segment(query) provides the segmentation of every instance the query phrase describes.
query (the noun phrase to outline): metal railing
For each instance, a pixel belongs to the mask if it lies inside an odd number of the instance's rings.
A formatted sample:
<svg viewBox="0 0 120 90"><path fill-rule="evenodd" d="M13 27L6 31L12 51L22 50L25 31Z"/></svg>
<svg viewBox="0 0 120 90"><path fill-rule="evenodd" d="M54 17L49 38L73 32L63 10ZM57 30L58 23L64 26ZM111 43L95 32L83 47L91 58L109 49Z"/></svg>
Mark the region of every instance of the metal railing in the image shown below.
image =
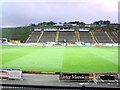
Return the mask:
<svg viewBox="0 0 120 90"><path fill-rule="evenodd" d="M115 89L113 88L118 89L120 88L120 87L116 87L110 86L112 87L108 87L104 86L106 87L102 86L97 86L93 87L92 85L92 87L88 86L52 86L38 85L26 85L12 84L0 84L2 90L96 90L100 89L98 90L111 89Z"/></svg>

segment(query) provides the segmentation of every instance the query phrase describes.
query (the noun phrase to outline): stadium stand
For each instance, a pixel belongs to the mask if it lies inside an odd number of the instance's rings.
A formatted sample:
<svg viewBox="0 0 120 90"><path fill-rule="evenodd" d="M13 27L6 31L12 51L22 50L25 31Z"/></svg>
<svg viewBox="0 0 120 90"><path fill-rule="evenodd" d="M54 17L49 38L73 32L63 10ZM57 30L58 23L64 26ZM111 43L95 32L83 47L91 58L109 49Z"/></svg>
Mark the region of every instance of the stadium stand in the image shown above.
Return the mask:
<svg viewBox="0 0 120 90"><path fill-rule="evenodd" d="M114 35L118 38L118 33L120 32L114 31L114 33L113 31Z"/></svg>
<svg viewBox="0 0 120 90"><path fill-rule="evenodd" d="M35 43L42 42L55 42L57 43L62 42L63 44L64 40L65 40L70 43L80 42L91 43L118 43L118 36L117 32L113 31L78 31L74 30L76 31L34 31L31 33L26 41L27 42L31 42Z"/></svg>
<svg viewBox="0 0 120 90"><path fill-rule="evenodd" d="M118 38L115 34L114 36L114 32L108 31L107 32L114 42L117 43L118 42Z"/></svg>
<svg viewBox="0 0 120 90"><path fill-rule="evenodd" d="M60 31L59 33L59 37L58 41L60 42L64 42L62 41L67 40L67 42L74 43L75 43L75 33L72 31L68 32L70 31Z"/></svg>
<svg viewBox="0 0 120 90"><path fill-rule="evenodd" d="M28 43L33 42L35 42L33 43L37 42L38 38L39 39L41 32L40 31L38 32L33 31L29 36L29 37L26 42L30 42Z"/></svg>
<svg viewBox="0 0 120 90"><path fill-rule="evenodd" d="M39 42L55 42L56 32L57 31L44 31L44 32Z"/></svg>
<svg viewBox="0 0 120 90"><path fill-rule="evenodd" d="M95 35L99 43L112 43L112 42L109 38L105 33L104 31L99 31L101 32L95 31L94 30L94 35Z"/></svg>
<svg viewBox="0 0 120 90"><path fill-rule="evenodd" d="M79 32L81 42L90 43L94 43L94 42L89 32L85 32L81 31L82 32Z"/></svg>

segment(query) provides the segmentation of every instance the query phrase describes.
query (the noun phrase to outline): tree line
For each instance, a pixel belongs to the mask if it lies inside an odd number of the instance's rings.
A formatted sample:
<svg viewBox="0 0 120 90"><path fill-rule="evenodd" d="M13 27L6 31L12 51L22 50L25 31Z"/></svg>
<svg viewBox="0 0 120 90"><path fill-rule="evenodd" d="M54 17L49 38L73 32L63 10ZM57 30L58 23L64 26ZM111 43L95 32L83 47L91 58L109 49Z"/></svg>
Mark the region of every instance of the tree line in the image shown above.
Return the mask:
<svg viewBox="0 0 120 90"><path fill-rule="evenodd" d="M53 21L49 21L51 22L41 22L37 24L31 24L28 26L34 26L32 27L41 26L53 26L57 24L57 23ZM99 25L109 25L111 22L108 20L98 20L100 21L96 21L90 24ZM67 25L71 24L82 25L86 25L86 23L84 22L77 21L74 21L70 22L62 22L64 23L60 22L58 24L61 25L64 24L62 25L69 24Z"/></svg>

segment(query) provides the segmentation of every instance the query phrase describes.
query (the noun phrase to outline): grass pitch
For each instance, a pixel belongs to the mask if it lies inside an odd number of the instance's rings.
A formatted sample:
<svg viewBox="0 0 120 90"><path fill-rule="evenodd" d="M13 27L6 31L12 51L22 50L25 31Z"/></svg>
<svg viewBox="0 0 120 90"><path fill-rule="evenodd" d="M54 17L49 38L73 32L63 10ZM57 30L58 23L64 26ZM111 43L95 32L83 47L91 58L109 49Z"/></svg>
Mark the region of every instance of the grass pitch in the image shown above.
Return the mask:
<svg viewBox="0 0 120 90"><path fill-rule="evenodd" d="M66 47L62 46L56 47L43 47L45 48L39 47L29 47L11 46L1 46L2 48L2 61L0 64L1 67L2 65L2 68L9 68L16 69L20 69L23 71L33 71L52 72L71 72L88 73L118 73L118 51L119 53L118 47Z"/></svg>

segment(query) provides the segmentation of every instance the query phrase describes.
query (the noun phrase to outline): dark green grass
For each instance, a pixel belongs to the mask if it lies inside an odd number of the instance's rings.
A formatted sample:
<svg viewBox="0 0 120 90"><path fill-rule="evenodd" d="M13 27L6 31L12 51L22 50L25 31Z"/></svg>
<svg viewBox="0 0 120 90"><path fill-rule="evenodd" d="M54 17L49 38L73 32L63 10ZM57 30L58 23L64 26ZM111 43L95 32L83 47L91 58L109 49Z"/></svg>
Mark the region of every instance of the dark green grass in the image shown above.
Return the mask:
<svg viewBox="0 0 120 90"><path fill-rule="evenodd" d="M11 68L20 69L23 71L34 71L53 72L71 72L88 73L118 73L118 47L44 47L46 48L38 47L29 47L11 46L2 46L2 62L0 65L3 68Z"/></svg>

